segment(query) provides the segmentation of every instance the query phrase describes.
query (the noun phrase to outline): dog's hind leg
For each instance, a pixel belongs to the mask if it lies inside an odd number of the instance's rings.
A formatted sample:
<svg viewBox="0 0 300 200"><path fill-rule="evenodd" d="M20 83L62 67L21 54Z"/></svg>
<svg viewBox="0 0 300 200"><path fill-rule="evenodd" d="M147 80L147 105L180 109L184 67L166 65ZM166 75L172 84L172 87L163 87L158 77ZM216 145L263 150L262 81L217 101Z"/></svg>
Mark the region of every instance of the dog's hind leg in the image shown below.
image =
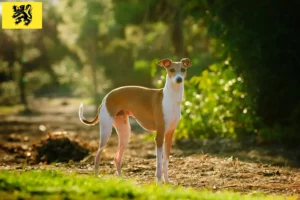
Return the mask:
<svg viewBox="0 0 300 200"><path fill-rule="evenodd" d="M111 117L106 107L105 103L103 103L100 112L99 120L100 128L100 139L99 146L95 159L95 176L98 176L99 174L99 170L100 158L101 154L111 135L112 129L113 117Z"/></svg>
<svg viewBox="0 0 300 200"><path fill-rule="evenodd" d="M119 144L116 156L115 156L114 160L117 170L118 176L121 176L121 166L122 158L124 151L128 145L129 140L131 131L130 123L129 122L128 117L125 113L124 115L116 116L114 120L113 124L118 134L119 140Z"/></svg>

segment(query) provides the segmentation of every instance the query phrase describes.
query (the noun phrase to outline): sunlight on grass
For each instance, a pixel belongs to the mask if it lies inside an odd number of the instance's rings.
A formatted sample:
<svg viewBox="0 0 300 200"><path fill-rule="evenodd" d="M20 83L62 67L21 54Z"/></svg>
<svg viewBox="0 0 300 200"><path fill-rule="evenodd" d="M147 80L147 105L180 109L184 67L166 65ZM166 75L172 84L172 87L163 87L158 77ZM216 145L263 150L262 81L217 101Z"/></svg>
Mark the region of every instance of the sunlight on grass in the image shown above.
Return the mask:
<svg viewBox="0 0 300 200"><path fill-rule="evenodd" d="M51 98L47 98L49 99L45 99L45 100L49 106L52 105L62 104L60 103L64 100L69 101L73 104L78 106L82 103L86 105L90 105L93 104L93 99L91 98L57 98L53 99ZM25 108L24 105L18 104L17 105L9 106L0 106L0 115L12 115L17 114L24 111Z"/></svg>
<svg viewBox="0 0 300 200"><path fill-rule="evenodd" d="M43 199L47 198L56 199L108 199L185 199L228 199L232 200L237 199L284 199L283 197L277 196L264 196L260 194L252 195L242 195L238 193L225 191L221 192L216 192L204 190L202 191L196 191L190 188L186 189L181 187L167 186L157 187L154 185L138 185L131 181L114 178L108 178L104 179L98 178L88 175L66 174L55 171L46 170L24 171L8 171L2 170L0 174L0 195L6 199Z"/></svg>
<svg viewBox="0 0 300 200"><path fill-rule="evenodd" d="M12 106L0 106L0 113L1 115L5 115L14 114L20 112L24 110L24 106L22 105L16 105Z"/></svg>

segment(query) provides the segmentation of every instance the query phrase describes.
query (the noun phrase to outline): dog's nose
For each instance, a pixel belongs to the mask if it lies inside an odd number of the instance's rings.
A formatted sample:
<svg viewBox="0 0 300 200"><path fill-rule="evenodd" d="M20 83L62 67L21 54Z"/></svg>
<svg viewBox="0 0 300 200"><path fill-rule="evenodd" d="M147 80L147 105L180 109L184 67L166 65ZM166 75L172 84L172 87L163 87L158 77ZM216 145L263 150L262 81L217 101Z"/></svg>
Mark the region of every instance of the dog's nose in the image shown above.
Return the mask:
<svg viewBox="0 0 300 200"><path fill-rule="evenodd" d="M182 78L181 77L177 77L176 80L177 83L181 83L182 82Z"/></svg>

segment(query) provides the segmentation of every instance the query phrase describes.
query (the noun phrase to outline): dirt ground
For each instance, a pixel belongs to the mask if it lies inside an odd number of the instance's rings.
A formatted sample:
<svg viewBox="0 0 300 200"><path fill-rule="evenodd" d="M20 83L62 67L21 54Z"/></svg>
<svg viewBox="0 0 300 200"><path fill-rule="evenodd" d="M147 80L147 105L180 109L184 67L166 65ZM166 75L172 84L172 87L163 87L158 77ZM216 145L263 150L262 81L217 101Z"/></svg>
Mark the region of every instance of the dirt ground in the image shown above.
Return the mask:
<svg viewBox="0 0 300 200"><path fill-rule="evenodd" d="M193 142L184 140L173 144L169 167L169 178L176 185L198 189L225 190L232 190L244 193L253 193L262 192L268 194L282 194L286 196L300 195L300 148L287 150L276 146L260 146L250 143L239 143L225 138L213 141L203 141ZM75 99L40 99L33 102L31 106L35 112L31 114L0 114L0 165L0 169L21 169L25 167L33 169L44 168L58 168L85 174L93 174L93 161L98 146L99 134L99 126L87 127L79 122L77 111L80 101ZM125 152L122 169L125 179L131 178L142 184L155 182L155 155L154 136L150 133L146 133L132 120L132 133L129 147ZM35 163L36 146L41 140L47 138L49 133L69 137L81 144L89 150L89 154L79 162L70 161L65 163L60 162L48 164L45 162ZM113 162L118 143L117 135L114 131L102 155L100 170L101 176L114 176L116 172ZM86 118L94 118L95 108L91 106L85 106L84 111Z"/></svg>

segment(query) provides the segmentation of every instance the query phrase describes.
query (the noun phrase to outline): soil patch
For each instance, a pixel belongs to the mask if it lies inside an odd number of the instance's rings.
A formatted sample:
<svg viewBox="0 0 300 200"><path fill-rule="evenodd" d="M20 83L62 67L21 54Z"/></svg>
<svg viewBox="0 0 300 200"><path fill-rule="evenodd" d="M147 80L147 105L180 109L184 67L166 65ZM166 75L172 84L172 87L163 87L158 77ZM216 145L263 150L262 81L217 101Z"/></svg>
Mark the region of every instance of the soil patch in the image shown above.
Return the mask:
<svg viewBox="0 0 300 200"><path fill-rule="evenodd" d="M49 164L49 163L56 162L69 162L70 160L75 161L80 161L86 156L89 154L89 150L88 150L80 139L73 138L67 135L67 132L55 132L53 133L49 133L47 137L42 139L39 143L34 145L37 152L36 157L36 162L45 162Z"/></svg>
<svg viewBox="0 0 300 200"><path fill-rule="evenodd" d="M260 145L254 146L250 142L245 144L224 139L215 141L207 140L192 142L182 140L172 146L169 168L169 178L176 185L197 189L224 190L232 190L247 193L253 193L262 192L268 194L280 194L285 196L300 195L300 176L299 161L300 149L288 150L278 147L264 147ZM27 169L38 169L53 168L86 174L93 176L94 170L93 164L99 143L99 125L92 127L81 124L78 118L78 108L80 100L57 100L38 102L40 115L33 115L29 116L17 115L1 116L0 127L0 169L23 169L25 165ZM136 128L136 124L132 124L132 132L129 145L124 154L122 170L125 179L134 179L140 184L153 183L155 179L156 162L154 136L148 133L143 133L140 128ZM113 176L117 173L113 160L117 151L118 141L117 133L113 133L101 156L100 177ZM95 116L96 108L85 104L85 117L89 119ZM54 165L46 163L56 162ZM47 132L53 133L47 136Z"/></svg>

